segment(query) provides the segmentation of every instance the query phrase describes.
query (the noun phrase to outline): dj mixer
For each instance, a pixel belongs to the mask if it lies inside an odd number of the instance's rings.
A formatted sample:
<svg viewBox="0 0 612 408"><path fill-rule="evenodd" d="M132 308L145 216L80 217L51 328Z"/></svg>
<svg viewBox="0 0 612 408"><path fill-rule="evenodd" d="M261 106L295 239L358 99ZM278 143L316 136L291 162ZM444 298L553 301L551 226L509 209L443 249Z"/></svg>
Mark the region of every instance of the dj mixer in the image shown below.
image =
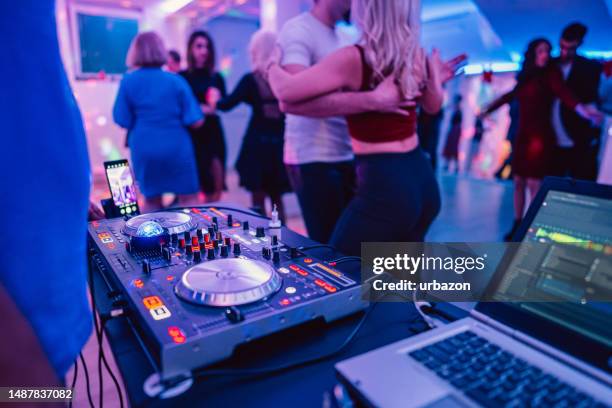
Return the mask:
<svg viewBox="0 0 612 408"><path fill-rule="evenodd" d="M281 226L276 219L272 221L239 209L199 207L145 214L129 218L116 218L89 223L89 237L92 265L98 269L112 290L125 302L132 324L163 380L188 375L193 370L230 357L239 345L318 318L331 321L365 308L360 292L359 273L342 271L332 263L307 256L299 247L313 242Z"/></svg>

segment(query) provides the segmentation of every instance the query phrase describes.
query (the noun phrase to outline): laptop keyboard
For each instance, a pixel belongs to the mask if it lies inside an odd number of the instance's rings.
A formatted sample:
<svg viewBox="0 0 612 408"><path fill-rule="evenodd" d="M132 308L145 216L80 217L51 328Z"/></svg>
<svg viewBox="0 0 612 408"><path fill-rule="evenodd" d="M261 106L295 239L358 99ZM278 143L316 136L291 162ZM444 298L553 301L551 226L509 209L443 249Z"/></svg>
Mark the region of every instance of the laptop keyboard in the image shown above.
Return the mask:
<svg viewBox="0 0 612 408"><path fill-rule="evenodd" d="M557 408L570 407L574 408L601 407L607 406L597 401L564 382L506 351L473 333L468 331L432 344L424 348L410 352L410 356L462 391L471 399L486 407L553 407Z"/></svg>

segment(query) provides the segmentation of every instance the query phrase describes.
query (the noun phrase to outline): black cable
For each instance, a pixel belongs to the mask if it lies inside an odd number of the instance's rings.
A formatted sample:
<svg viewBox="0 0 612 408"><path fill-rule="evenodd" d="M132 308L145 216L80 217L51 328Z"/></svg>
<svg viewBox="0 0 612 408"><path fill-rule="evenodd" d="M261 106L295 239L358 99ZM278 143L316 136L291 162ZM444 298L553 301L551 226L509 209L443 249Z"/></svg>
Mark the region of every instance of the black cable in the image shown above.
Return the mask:
<svg viewBox="0 0 612 408"><path fill-rule="evenodd" d="M72 398L70 398L68 406L70 407L68 408L72 408L72 404L74 397L74 391L76 384L78 373L78 359L76 359L74 363L74 369L72 382L71 384Z"/></svg>
<svg viewBox="0 0 612 408"><path fill-rule="evenodd" d="M94 324L95 332L98 344L98 364L99 386L100 395L99 396L100 407L103 408L103 375L101 366L101 362L103 363L106 370L109 374L115 386L120 403L120 408L124 407L123 397L119 383L106 358L103 347L104 327L108 319L104 319L100 317L99 321L96 312L95 290L93 279L93 269L90 261L89 264L89 269L88 273L90 293L92 300Z"/></svg>
<svg viewBox="0 0 612 408"><path fill-rule="evenodd" d="M353 261L357 262L361 262L363 260L359 257L355 256L346 256L331 260L326 262L330 264L335 264Z"/></svg>
<svg viewBox="0 0 612 408"><path fill-rule="evenodd" d="M213 208L221 210L227 210L251 216L256 218L267 219L265 220L270 220L270 218L264 215L259 214L254 212L242 210L240 209L223 206L207 205L203 205L198 206L188 207L183 207L188 209L191 208L206 208L208 209ZM173 208L173 210L180 209L178 208Z"/></svg>
<svg viewBox="0 0 612 408"><path fill-rule="evenodd" d="M90 387L90 383L89 372L84 358L82 352L80 352L79 355L81 363L82 363L85 375L87 394L88 400L91 408L95 408L92 397Z"/></svg>
<svg viewBox="0 0 612 408"><path fill-rule="evenodd" d="M321 244L317 244L315 245L305 246L297 247L298 250L303 251L315 249L320 248L326 248L331 250L336 251L336 248L331 245Z"/></svg>
<svg viewBox="0 0 612 408"><path fill-rule="evenodd" d="M123 395L122 396L121 388L117 379L110 367L105 355L103 348L101 354L102 361L114 384L117 392L121 408L125 407L124 406ZM101 319L101 341L103 344L104 333L103 329L108 319Z"/></svg>
<svg viewBox="0 0 612 408"><path fill-rule="evenodd" d="M278 373L285 371L319 362L335 356L343 352L355 337L362 327L371 313L378 303L374 303L365 313L353 330L340 346L330 352L311 358L274 367L269 367L258 369L237 369L215 370L208 370L194 371L194 377L219 376L234 376L267 375Z"/></svg>

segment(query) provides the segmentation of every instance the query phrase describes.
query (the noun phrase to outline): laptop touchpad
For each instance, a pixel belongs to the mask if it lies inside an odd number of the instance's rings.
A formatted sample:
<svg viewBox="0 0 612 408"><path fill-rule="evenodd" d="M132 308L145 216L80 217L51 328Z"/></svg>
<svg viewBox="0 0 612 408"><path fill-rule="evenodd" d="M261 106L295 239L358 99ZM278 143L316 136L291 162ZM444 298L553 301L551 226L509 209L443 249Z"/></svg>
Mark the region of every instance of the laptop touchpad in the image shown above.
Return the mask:
<svg viewBox="0 0 612 408"><path fill-rule="evenodd" d="M464 408L469 407L461 401L457 399L452 395L448 395L431 403L422 408Z"/></svg>

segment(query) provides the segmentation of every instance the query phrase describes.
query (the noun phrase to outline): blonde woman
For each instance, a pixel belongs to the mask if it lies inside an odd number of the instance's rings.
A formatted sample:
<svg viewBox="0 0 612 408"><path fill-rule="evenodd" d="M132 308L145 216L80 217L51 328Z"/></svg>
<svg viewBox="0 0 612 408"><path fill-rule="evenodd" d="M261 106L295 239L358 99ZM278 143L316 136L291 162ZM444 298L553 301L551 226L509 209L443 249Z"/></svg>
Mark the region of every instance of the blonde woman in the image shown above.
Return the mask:
<svg viewBox="0 0 612 408"><path fill-rule="evenodd" d="M372 112L346 117L356 158L357 192L337 223L330 243L346 254L359 255L361 241L423 241L429 227L439 211L440 199L438 187L428 160L419 147L416 131L416 115ZM426 58L419 41L420 2L416 0L352 0L353 16L362 34L358 45L342 48L312 67L292 75L274 63L267 69L274 94L284 103L294 103L319 97L342 90L353 91L367 91L373 89L387 77L393 77L403 97L415 97L422 108L430 114L440 110L442 102L442 84L444 68L436 51Z"/></svg>
<svg viewBox="0 0 612 408"><path fill-rule="evenodd" d="M280 217L284 222L284 207L282 201L282 194L290 191L289 182L283 162L283 150L284 116L280 111L278 102L265 79L263 74L275 50L276 42L276 33L260 30L252 36L249 47L250 58L253 72L244 75L233 92L228 96L217 103L216 108L221 111L228 111L243 103L250 105L252 113L242 144L238 159L235 166L240 176L240 184L252 193L252 205L265 211L265 201L268 196L272 205L277 205Z"/></svg>
<svg viewBox="0 0 612 408"><path fill-rule="evenodd" d="M138 35L133 41L129 50L126 63L132 70L123 76L113 110L114 121L120 126L128 130L131 155L134 171L141 192L145 198L143 210L147 212L162 208L162 193L173 193L177 195L179 204L188 205L195 203L199 189L198 177L193 147L187 127L200 127L203 122L203 115L185 79L180 76L161 69L167 60L167 53L160 37L155 32L146 32Z"/></svg>

